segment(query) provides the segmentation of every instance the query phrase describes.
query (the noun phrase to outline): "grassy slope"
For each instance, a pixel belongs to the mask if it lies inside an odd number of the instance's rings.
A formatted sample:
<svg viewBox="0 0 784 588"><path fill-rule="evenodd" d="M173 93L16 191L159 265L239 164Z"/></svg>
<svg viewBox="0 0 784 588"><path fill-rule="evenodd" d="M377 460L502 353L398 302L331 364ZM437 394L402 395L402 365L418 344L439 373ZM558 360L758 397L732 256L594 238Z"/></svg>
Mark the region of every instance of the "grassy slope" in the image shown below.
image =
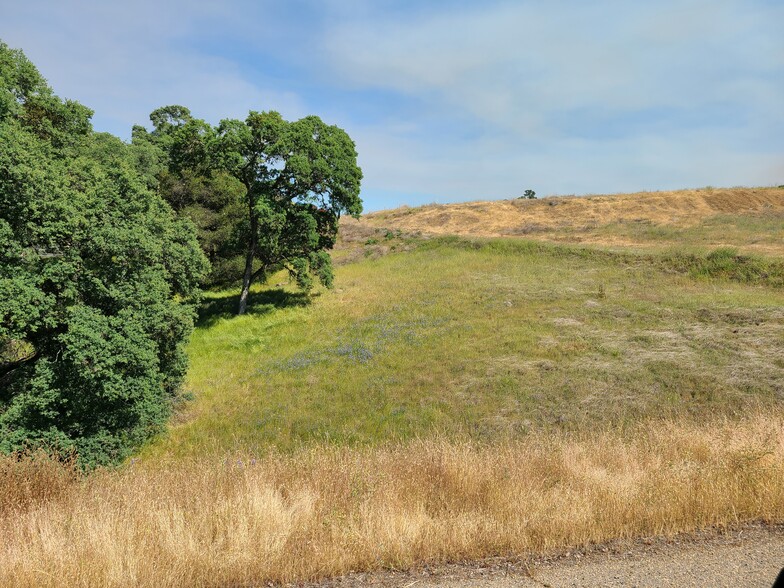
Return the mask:
<svg viewBox="0 0 784 588"><path fill-rule="evenodd" d="M720 217L706 216L687 226L648 223L644 254L510 240L412 239L396 227L358 223L345 230L335 291L322 293L310 302L284 285L256 289L250 316L233 317L234 293L210 294L191 346L189 384L196 400L186 404L170 434L147 449L148 459L81 478L66 466L37 458L0 460L0 553L0 585L25 587L60 586L132 587L243 586L310 580L346 572L567 549L618 538L666 534L751 520L784 521L784 271L781 258L747 259L725 251L707 257L660 250L661 231L678 240L692 230L687 250L709 241L706 226ZM781 231L780 216L756 214L725 217L722 243L744 247L766 237L759 230ZM605 226L581 233L600 243ZM573 240L566 225L549 240Z"/></svg>
<svg viewBox="0 0 784 588"><path fill-rule="evenodd" d="M200 453L238 448L255 452L271 445L285 449L311 442L367 443L441 433L448 437L493 440L517 436L538 429L584 429L629 423L647 417L735 414L754 405L772 406L780 402L784 387L784 294L781 288L696 277L676 272L696 263L692 258L616 256L594 251L508 240L473 243L457 240L437 240L414 246L412 250L339 267L336 291L322 293L306 306L302 297L279 287L256 290L252 315L237 318L230 315L235 300L228 294L214 294L190 346L191 368L187 383L197 399L181 414L181 423L150 452Z"/></svg>
<svg viewBox="0 0 784 588"><path fill-rule="evenodd" d="M468 235L486 237L522 236L527 238L548 241L591 244L614 248L661 249L673 248L703 251L722 246L732 245L749 254L784 256L784 188L747 188L708 189L582 197L560 197L537 200L519 200L440 205L398 209L370 214L361 220L344 222L344 232L365 232L382 229L402 230L408 233Z"/></svg>

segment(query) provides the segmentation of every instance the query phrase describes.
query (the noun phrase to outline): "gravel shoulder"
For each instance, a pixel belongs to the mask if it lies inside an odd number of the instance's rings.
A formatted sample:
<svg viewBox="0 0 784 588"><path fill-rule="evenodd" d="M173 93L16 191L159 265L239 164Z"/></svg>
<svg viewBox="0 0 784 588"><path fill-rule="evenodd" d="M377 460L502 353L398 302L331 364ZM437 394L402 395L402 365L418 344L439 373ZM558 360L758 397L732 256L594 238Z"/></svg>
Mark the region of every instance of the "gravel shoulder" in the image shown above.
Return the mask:
<svg viewBox="0 0 784 588"><path fill-rule="evenodd" d="M726 530L710 530L668 538L646 538L633 541L617 541L580 550L522 559L491 559L473 563L425 566L407 572L381 572L369 574L355 574L330 580L316 585L325 588L355 588L362 586L405 588L514 588L683 587L751 587L770 588L784 564L784 525L749 524Z"/></svg>

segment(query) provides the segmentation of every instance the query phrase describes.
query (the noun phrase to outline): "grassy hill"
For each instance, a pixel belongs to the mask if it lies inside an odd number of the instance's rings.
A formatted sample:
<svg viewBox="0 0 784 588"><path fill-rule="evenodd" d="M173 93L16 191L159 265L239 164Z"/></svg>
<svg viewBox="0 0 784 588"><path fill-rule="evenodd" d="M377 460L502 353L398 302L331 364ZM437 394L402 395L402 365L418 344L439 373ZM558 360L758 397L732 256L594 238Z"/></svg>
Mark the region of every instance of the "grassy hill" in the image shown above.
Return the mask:
<svg viewBox="0 0 784 588"><path fill-rule="evenodd" d="M180 413L180 422L152 452L290 448L314 441L341 444L365 444L437 434L456 439L496 440L523 435L533 430L579 430L624 425L648 418L741 414L752 406L777 406L784 394L784 260L776 255L748 256L726 248L706 251L653 239L656 227L666 226L669 237L691 230L692 243L730 245L744 251L784 247L784 189L736 189L446 205L372 214L344 225L335 290L318 292L311 300L298 293L280 275L254 292L249 316L234 317L235 292L208 294L190 351L191 363L188 385L196 400ZM601 244L609 224L574 231L590 218L600 218L619 228L629 219L652 230L645 234L656 247L609 248ZM548 241L576 240L593 243L588 247L483 236L503 233L522 218L551 227L537 234ZM725 226L720 243L706 236L723 222ZM463 237L431 237L452 230Z"/></svg>
<svg viewBox="0 0 784 588"><path fill-rule="evenodd" d="M310 301L283 285L254 291L249 316L234 317L235 293L210 294L190 348L191 366L187 383L196 400L180 414L181 421L154 450L196 452L241 448L257 452L267 446L289 448L313 441L352 444L404 439L437 433L452 438L497 440L539 429L584 429L623 425L646 418L739 414L752 406L773 406L780 402L784 387L784 270L782 263L723 254L710 256L623 255L522 241L438 239L410 245L414 249L339 267L336 291L323 291Z"/></svg>
<svg viewBox="0 0 784 588"><path fill-rule="evenodd" d="M392 230L411 234L434 235L454 234L481 237L516 237L557 242L590 244L614 248L704 250L733 245L743 253L784 256L784 187L687 190L575 197L550 197L537 200L514 200L426 206L415 208L407 207L365 215L360 221L344 220L343 231L349 240Z"/></svg>
<svg viewBox="0 0 784 588"><path fill-rule="evenodd" d="M190 347L189 393L169 431L126 467L81 478L75 471L36 458L0 461L0 536L0 586L243 586L311 580L348 572L499 556L512 558L622 538L669 534L751 520L784 521L784 189L738 189L434 206L377 213L343 224L334 289L301 295L280 275L252 291L248 315L236 317L237 291L207 293Z"/></svg>

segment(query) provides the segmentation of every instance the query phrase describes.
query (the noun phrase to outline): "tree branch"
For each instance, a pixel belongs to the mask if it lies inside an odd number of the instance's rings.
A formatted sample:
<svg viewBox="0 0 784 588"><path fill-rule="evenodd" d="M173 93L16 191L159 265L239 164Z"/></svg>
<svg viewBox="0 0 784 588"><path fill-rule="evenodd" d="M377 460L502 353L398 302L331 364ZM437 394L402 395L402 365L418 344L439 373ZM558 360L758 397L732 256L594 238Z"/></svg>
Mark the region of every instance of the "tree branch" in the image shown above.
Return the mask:
<svg viewBox="0 0 784 588"><path fill-rule="evenodd" d="M40 354L37 352L32 355L0 366L0 388L5 388L11 381L14 371L28 364L33 363L40 358Z"/></svg>
<svg viewBox="0 0 784 588"><path fill-rule="evenodd" d="M256 270L251 276L251 281L255 281L257 278L265 273L268 267L267 265L263 265L263 266Z"/></svg>

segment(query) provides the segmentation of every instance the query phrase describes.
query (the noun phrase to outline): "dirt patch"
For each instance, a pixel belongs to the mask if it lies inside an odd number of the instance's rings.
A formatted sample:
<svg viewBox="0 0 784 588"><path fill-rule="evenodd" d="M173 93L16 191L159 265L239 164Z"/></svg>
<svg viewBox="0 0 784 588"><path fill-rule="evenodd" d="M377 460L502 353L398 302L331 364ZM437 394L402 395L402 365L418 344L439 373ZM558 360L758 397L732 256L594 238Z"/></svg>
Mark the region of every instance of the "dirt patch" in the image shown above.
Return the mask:
<svg viewBox="0 0 784 588"><path fill-rule="evenodd" d="M625 587L629 586L650 587L710 586L723 587L770 587L784 564L784 526L755 523L728 529L715 528L668 538L652 537L633 540L620 540L605 544L535 556L486 559L478 562L425 565L412 570L354 574L314 584L307 584L308 588L357 588L367 586L403 588L458 588Z"/></svg>

